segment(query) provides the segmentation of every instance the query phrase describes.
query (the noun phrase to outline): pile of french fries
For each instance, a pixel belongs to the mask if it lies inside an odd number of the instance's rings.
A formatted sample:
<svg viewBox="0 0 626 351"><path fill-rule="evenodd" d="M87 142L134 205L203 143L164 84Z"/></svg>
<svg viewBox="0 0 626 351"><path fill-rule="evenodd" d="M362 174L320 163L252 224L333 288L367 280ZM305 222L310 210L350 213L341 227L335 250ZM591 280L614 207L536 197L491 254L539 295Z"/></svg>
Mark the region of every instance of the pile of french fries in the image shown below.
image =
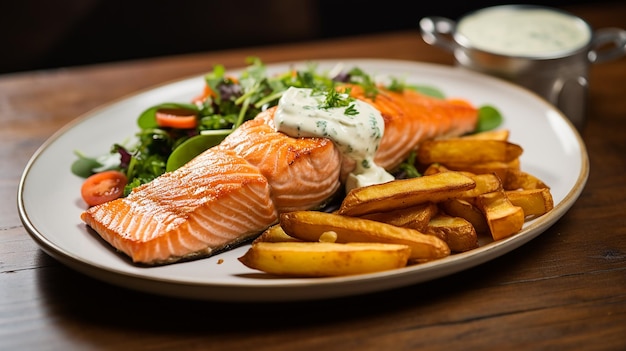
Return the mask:
<svg viewBox="0 0 626 351"><path fill-rule="evenodd" d="M417 178L405 179L354 189L347 194L338 210L332 213L313 211L297 211L282 214L278 223L261 234L239 260L247 267L274 275L296 277L325 277L368 273L394 269L435 260L477 248L479 235L490 236L495 242L520 232L525 221L544 215L553 208L553 201L549 186L536 177L521 170L519 158L523 151L520 146L509 141L509 130L496 130L456 138L432 140L421 143L417 151L417 164L423 175Z"/></svg>

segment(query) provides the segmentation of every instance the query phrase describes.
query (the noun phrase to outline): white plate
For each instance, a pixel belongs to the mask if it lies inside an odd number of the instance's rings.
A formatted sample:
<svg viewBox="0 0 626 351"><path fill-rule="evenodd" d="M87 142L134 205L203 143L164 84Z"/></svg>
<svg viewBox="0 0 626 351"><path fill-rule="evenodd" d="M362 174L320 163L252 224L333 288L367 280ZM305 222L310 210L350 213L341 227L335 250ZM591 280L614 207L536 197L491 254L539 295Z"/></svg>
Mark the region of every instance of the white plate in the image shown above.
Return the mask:
<svg viewBox="0 0 626 351"><path fill-rule="evenodd" d="M562 217L582 192L588 176L589 168L586 149L578 133L562 114L546 102L528 91L498 80L451 67L402 61L361 59L317 61L321 70L329 69L341 62L347 67L357 66L372 75L388 75L404 79L409 83L436 86L449 97L463 97L478 106L486 104L494 105L503 113L505 120L503 127L511 130L511 140L525 148L521 161L522 169L537 176L551 186L555 207L549 214L526 223L522 232L505 240L489 243L475 250L428 263L380 273L345 277L304 279L272 278L243 266L237 259L248 249L244 246L209 258L166 266L146 268L134 266L87 230L79 215L86 208L79 195L82 179L70 173L70 165L75 159L74 150L79 150L92 157L108 151L111 145L131 137L136 129L136 118L146 108L162 102L188 102L202 90L204 82L201 76L190 78L145 91L95 110L76 120L52 136L34 155L26 167L19 185L18 206L21 219L31 236L45 252L70 267L95 278L117 285L151 293L185 298L230 301L279 301L320 299L374 292L419 283L473 267L514 250L540 234ZM285 71L295 63L268 65L268 72Z"/></svg>

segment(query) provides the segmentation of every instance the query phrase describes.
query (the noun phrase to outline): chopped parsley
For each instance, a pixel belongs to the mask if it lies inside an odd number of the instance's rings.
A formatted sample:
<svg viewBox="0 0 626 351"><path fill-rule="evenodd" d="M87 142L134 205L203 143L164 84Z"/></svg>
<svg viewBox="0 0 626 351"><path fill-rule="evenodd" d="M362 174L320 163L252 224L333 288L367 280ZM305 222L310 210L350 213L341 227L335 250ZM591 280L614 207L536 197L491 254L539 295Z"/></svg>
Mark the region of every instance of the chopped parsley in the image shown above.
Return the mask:
<svg viewBox="0 0 626 351"><path fill-rule="evenodd" d="M346 107L344 114L348 116L353 116L359 113L354 104L355 98L351 97L350 94L351 88L345 88L342 93L333 87L324 92L325 96L324 101L318 107L322 109L339 108Z"/></svg>

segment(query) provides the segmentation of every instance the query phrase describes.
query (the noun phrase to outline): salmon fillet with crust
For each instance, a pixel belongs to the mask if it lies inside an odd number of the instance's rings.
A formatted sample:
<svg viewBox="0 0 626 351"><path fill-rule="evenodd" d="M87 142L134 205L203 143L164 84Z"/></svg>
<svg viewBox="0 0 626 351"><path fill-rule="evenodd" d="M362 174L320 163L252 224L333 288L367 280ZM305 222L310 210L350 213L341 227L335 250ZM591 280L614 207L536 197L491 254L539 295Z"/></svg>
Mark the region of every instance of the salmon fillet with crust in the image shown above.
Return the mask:
<svg viewBox="0 0 626 351"><path fill-rule="evenodd" d="M257 168L231 150L209 149L176 171L166 173L150 182L134 189L128 196L92 207L82 213L81 219L92 228L107 242L130 257L133 262L155 265L175 262L184 259L205 257L247 240L277 221L277 213L270 197L270 188L266 179Z"/></svg>
<svg viewBox="0 0 626 351"><path fill-rule="evenodd" d="M233 150L253 165L257 167L268 180L274 205L279 213L298 210L308 210L317 208L322 205L341 189L340 175L342 154L329 138L294 138L275 130L273 118L276 106L261 113L254 119L246 122L226 138L217 148Z"/></svg>

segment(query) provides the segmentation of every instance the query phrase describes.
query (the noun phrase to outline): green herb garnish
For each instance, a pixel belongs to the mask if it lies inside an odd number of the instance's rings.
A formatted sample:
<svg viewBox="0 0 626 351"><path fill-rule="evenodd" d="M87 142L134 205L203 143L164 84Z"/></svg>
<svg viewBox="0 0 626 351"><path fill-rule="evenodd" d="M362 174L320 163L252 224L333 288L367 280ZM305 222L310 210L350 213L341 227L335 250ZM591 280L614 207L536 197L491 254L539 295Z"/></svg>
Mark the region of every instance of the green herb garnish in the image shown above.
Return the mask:
<svg viewBox="0 0 626 351"><path fill-rule="evenodd" d="M325 93L325 98L322 104L319 105L319 108L324 109L337 108L346 107L344 114L349 116L353 116L359 113L356 109L354 103L355 99L349 95L351 90L350 88L347 88L342 92L337 91L335 88L329 88Z"/></svg>
<svg viewBox="0 0 626 351"><path fill-rule="evenodd" d="M476 133L495 129L502 124L503 118L499 110L492 106L488 105L484 105L479 108L477 127L474 133Z"/></svg>

